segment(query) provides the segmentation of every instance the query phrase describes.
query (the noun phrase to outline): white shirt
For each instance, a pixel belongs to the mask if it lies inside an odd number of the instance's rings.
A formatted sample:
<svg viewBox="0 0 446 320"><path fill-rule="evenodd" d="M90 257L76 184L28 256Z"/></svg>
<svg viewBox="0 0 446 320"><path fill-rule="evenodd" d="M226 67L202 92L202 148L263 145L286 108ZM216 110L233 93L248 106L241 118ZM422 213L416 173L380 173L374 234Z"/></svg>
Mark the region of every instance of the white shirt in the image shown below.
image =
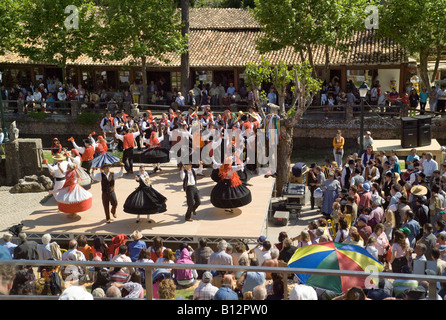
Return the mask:
<svg viewBox="0 0 446 320"><path fill-rule="evenodd" d="M188 177L188 179L187 186L191 186L196 185L196 182L192 173L192 169L193 170L197 173L195 174L201 174L203 169L202 165L198 168L193 168L189 171L190 170L186 170ZM180 172L180 176L181 180L183 180L185 179L185 175L184 170L181 170Z"/></svg>
<svg viewBox="0 0 446 320"><path fill-rule="evenodd" d="M72 141L74 148L78 151L79 151L80 154L83 154L85 151L85 147L79 147L76 143L75 141ZM97 145L92 136L90 139L91 143L91 144L95 149L97 146Z"/></svg>
<svg viewBox="0 0 446 320"><path fill-rule="evenodd" d="M115 136L118 139L122 141L124 140L124 136L122 135L120 135L116 133ZM136 132L134 132L132 133L134 138L135 138L140 135L140 132L138 131Z"/></svg>
<svg viewBox="0 0 446 320"><path fill-rule="evenodd" d="M52 172L56 178L65 178L65 173L67 169L68 161L61 161L60 164L60 170L58 164L59 163L56 163L52 165L48 164L48 168L51 174Z"/></svg>
<svg viewBox="0 0 446 320"><path fill-rule="evenodd" d="M438 169L438 164L435 160L431 159L430 161L425 160L423 163L423 171L427 178L433 175L433 171L434 171Z"/></svg>
<svg viewBox="0 0 446 320"><path fill-rule="evenodd" d="M96 181L102 181L102 172L97 172L99 173L94 174L93 179ZM123 173L123 168L120 168L122 169L118 172L114 174L114 179L117 179L123 176L124 172ZM107 174L103 173L105 174L107 179L109 179L110 173L111 173L110 170Z"/></svg>

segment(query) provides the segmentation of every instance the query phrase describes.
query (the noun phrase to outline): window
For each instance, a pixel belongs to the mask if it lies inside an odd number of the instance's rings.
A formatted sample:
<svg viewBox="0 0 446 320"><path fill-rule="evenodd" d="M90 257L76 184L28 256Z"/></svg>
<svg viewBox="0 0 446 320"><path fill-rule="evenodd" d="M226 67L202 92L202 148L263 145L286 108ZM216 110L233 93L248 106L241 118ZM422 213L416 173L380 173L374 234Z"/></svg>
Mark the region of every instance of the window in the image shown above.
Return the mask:
<svg viewBox="0 0 446 320"><path fill-rule="evenodd" d="M177 92L181 87L181 72L176 71L172 71L174 72L171 72L171 90L172 90L176 89Z"/></svg>

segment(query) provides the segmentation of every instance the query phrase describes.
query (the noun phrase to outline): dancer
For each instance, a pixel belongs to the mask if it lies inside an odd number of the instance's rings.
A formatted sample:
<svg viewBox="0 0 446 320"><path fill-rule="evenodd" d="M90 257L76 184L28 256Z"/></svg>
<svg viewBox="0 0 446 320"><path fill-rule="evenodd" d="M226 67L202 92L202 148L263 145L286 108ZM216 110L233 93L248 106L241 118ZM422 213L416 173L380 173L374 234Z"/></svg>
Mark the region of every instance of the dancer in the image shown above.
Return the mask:
<svg viewBox="0 0 446 320"><path fill-rule="evenodd" d="M133 172L133 154L135 146L135 138L140 135L140 131L132 132L128 130L128 129L124 127L123 130L123 135L118 134L115 127L115 138L123 142L123 150L124 148L122 161L124 164L124 166L127 173L132 174Z"/></svg>
<svg viewBox="0 0 446 320"><path fill-rule="evenodd" d="M116 173L110 171L111 164L105 163L101 166L100 172L93 175L93 179L96 181L101 182L102 197L102 201L106 218L106 223L110 223L110 204L111 206L111 212L114 218L117 218L116 212L117 204L117 200L115 192L115 180L122 177L124 169L124 165L125 164L121 163L121 170ZM94 167L93 172L98 168Z"/></svg>
<svg viewBox="0 0 446 320"><path fill-rule="evenodd" d="M220 167L219 172L220 180L212 190L211 193L211 202L215 207L227 209L226 211L232 212L233 208L241 207L250 203L252 199L250 190L244 185L242 183L236 171L243 169L246 164L244 163L240 165L232 165L233 161L232 157L227 157L224 162Z"/></svg>
<svg viewBox="0 0 446 320"><path fill-rule="evenodd" d="M75 149L78 150L81 155L81 167L85 168L88 174L90 174L90 171L92 163L94 156L96 145L96 143L92 137L92 134L90 134L87 139L83 139L84 145L84 147L80 147L76 144L75 139L72 137L67 141L71 141Z"/></svg>
<svg viewBox="0 0 446 320"><path fill-rule="evenodd" d="M50 194L53 194L56 201L58 205L59 211L71 214L76 216L76 213L85 211L91 208L92 204L92 194L81 186L79 184L77 180L76 165L72 163L68 163L65 175L65 182L62 188L54 191L50 191Z"/></svg>
<svg viewBox="0 0 446 320"><path fill-rule="evenodd" d="M139 173L135 176L135 180L140 183L139 184L138 188L129 195L125 201L124 206L124 212L132 214L137 214L136 224L140 221L140 214L146 214L149 223L151 223L150 214L153 214L165 212L167 209L166 204L167 198L166 198L156 190L152 186L150 180L150 175L156 171L154 171L147 173L144 166L140 166Z"/></svg>
<svg viewBox="0 0 446 320"><path fill-rule="evenodd" d="M108 164L112 165L115 163L120 162L120 159L118 157L107 152L108 150L107 142L106 141L102 135L99 135L95 150L97 155L93 158L91 167L94 169L99 168L101 168L104 164Z"/></svg>
<svg viewBox="0 0 446 320"><path fill-rule="evenodd" d="M185 217L185 221L192 221L191 214L196 215L196 210L201 203L198 190L196 186L197 182L196 178L197 174L202 174L203 164L200 160L200 164L199 168L192 168L192 164L185 164L180 166L180 177L183 181L183 189L186 193L187 205L188 206Z"/></svg>
<svg viewBox="0 0 446 320"><path fill-rule="evenodd" d="M69 163L66 158L62 153L57 153L53 158L55 162L55 164L51 165L48 163L47 159L42 160L47 166L51 175L54 176L54 183L53 192L62 188L65 182L65 173L67 169L67 167Z"/></svg>
<svg viewBox="0 0 446 320"><path fill-rule="evenodd" d="M160 131L161 136L158 137L156 131L152 131L148 140L146 137L146 132L143 133L143 142L149 147L141 153L141 162L146 163L151 163L156 164L155 170L161 170L160 165L162 163L167 163L170 161L169 150L161 147L167 144L163 143L166 139L169 143L169 138L165 136L161 130Z"/></svg>
<svg viewBox="0 0 446 320"><path fill-rule="evenodd" d="M79 184L88 191L91 187L92 180L90 176L87 172L82 166L81 168L81 157L79 153L76 149L72 149L71 152L66 152L65 148L64 150L65 154L69 160L69 162L70 162L76 165L76 172L78 175Z"/></svg>

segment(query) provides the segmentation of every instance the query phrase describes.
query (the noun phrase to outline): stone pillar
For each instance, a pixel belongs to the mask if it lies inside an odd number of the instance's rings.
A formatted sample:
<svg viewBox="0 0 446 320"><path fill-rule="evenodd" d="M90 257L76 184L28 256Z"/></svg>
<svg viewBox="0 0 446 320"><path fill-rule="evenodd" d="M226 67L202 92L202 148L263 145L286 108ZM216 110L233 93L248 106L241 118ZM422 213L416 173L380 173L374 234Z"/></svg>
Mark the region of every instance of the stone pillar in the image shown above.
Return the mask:
<svg viewBox="0 0 446 320"><path fill-rule="evenodd" d="M5 185L11 186L17 184L20 179L28 175L39 175L43 174L42 164L43 160L42 142L41 139L24 139L20 138L5 144L5 160L6 174Z"/></svg>
<svg viewBox="0 0 446 320"><path fill-rule="evenodd" d="M347 121L352 120L353 118L353 110L354 106L350 105L346 105L345 108L345 116Z"/></svg>

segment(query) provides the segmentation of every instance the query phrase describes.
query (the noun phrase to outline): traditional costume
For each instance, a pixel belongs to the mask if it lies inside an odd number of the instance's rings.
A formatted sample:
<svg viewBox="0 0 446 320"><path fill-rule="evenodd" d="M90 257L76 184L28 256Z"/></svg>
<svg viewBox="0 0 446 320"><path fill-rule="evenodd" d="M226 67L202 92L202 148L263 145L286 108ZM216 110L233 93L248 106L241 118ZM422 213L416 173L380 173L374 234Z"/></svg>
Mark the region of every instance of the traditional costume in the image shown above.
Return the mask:
<svg viewBox="0 0 446 320"><path fill-rule="evenodd" d="M107 223L110 223L110 204L111 206L111 212L114 218L116 218L117 199L115 192L115 180L123 176L123 166L118 173L111 172L104 168L112 166L109 164L104 164L101 168L101 172L95 174L93 177L94 180L101 182L102 200L103 205Z"/></svg>
<svg viewBox="0 0 446 320"><path fill-rule="evenodd" d="M170 161L169 150L164 148L168 147L169 138L166 139L164 134L157 138L157 133L154 131L152 131L148 140L144 135L143 142L149 147L140 154L142 164L143 163L152 163L154 164L167 163Z"/></svg>
<svg viewBox="0 0 446 320"><path fill-rule="evenodd" d="M81 186L87 190L91 189L91 185L92 181L90 176L87 172L82 166L81 168L81 157L79 153L76 149L72 149L69 156L70 161L75 165L76 169L75 169L78 176L78 181Z"/></svg>
<svg viewBox="0 0 446 320"><path fill-rule="evenodd" d="M65 182L65 174L69 162L67 160L66 162L66 157L60 153L58 153L52 158L54 159L56 163L52 165L48 164L47 160L45 158L44 163L48 165L47 166L51 175L54 176L54 183L53 192L62 188Z"/></svg>
<svg viewBox="0 0 446 320"><path fill-rule="evenodd" d="M94 168L101 168L104 164L108 164L112 165L115 163L120 162L120 159L118 157L107 152L108 150L107 142L105 140L102 136L98 136L98 141L96 145L95 152L96 150L96 156L93 158L91 167Z"/></svg>
<svg viewBox="0 0 446 320"><path fill-rule="evenodd" d="M185 217L185 221L192 221L191 216L192 212L195 216L197 209L201 203L198 190L196 186L197 182L197 177L196 179L197 173L201 174L203 169L202 165L198 168L193 168L187 169L183 168L180 172L180 177L183 182L183 189L186 193L187 205L188 206Z"/></svg>
<svg viewBox="0 0 446 320"><path fill-rule="evenodd" d="M54 197L58 205L59 211L66 213L76 213L85 211L90 209L92 205L92 194L79 185L77 178L77 174L75 170L68 168L65 175L66 180L62 188L58 190L54 191L50 191L50 193L54 194Z"/></svg>
<svg viewBox="0 0 446 320"><path fill-rule="evenodd" d="M144 170L144 173L139 172L137 176L137 180L139 184L138 188L129 195L125 201L124 206L124 212L132 214L137 214L137 222L139 222L140 214L146 214L150 223L149 215L159 213L167 211L166 204L167 199L161 194L151 186L149 174Z"/></svg>
<svg viewBox="0 0 446 320"><path fill-rule="evenodd" d="M68 140L71 141L74 147L81 155L81 166L86 170L89 175L92 164L92 161L94 157L96 144L93 138L91 136L89 139L85 139L83 140L84 144L84 147L79 147L76 143L73 137L72 137Z"/></svg>
<svg viewBox="0 0 446 320"><path fill-rule="evenodd" d="M246 165L244 164L233 166L232 163L232 158L226 158L225 163L220 166L219 173L220 180L212 190L211 193L211 202L215 207L220 208L230 209L244 206L250 203L252 200L251 191L244 185L243 185L236 171L240 170Z"/></svg>
<svg viewBox="0 0 446 320"><path fill-rule="evenodd" d="M125 169L127 173L133 173L133 154L135 146L135 138L140 135L140 131L134 132L130 132L126 129L124 129L124 135L121 135L117 133L115 133L115 138L121 141L122 141L124 152L123 150L123 155L122 162L124 163Z"/></svg>

